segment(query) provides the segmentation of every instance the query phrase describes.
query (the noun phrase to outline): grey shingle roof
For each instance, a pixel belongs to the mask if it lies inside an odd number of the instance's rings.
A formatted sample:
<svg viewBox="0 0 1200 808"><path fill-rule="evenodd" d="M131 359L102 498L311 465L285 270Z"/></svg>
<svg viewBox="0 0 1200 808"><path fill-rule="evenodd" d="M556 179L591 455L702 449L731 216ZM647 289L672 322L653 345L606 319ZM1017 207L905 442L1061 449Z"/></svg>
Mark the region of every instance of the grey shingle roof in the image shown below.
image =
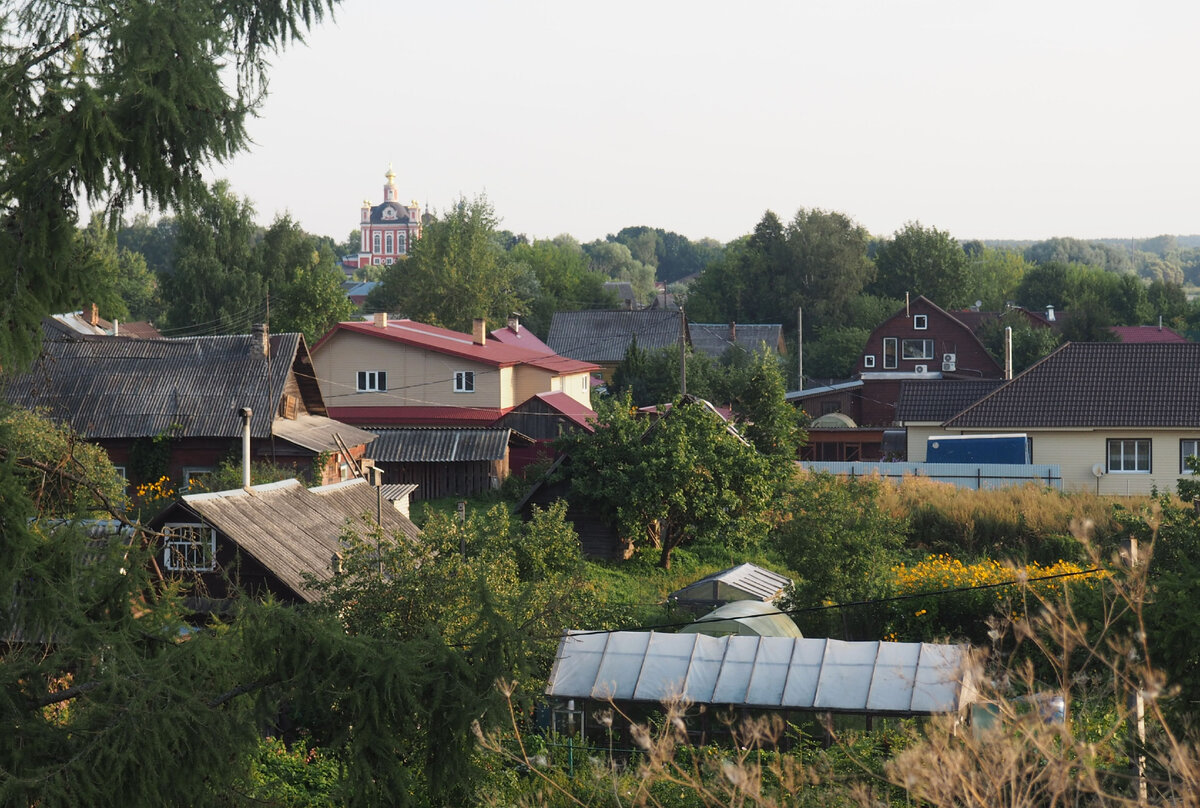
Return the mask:
<svg viewBox="0 0 1200 808"><path fill-rule="evenodd" d="M587 362L621 362L635 336L639 347L654 351L680 342L680 311L639 310L635 311L596 311L556 312L553 316L546 344L559 355Z"/></svg>
<svg viewBox="0 0 1200 808"><path fill-rule="evenodd" d="M777 353L782 329L781 324L747 324L737 323L734 327L734 339L730 339L731 326L727 324L689 323L688 328L690 341L695 351L704 353L714 358L719 358L731 347L735 345L750 353L758 353L764 345L771 351Z"/></svg>
<svg viewBox="0 0 1200 808"><path fill-rule="evenodd" d="M240 408L249 406L253 411L251 429L253 437L269 437L283 387L303 342L299 333L270 336L271 358L269 370L266 357L250 335L160 339L135 339L119 337L47 338L43 344L43 354L29 372L11 380L3 394L11 403L28 408L44 408L53 419L66 423L86 439L153 437L170 432L178 437L239 437L242 429ZM315 401L305 401L310 413L316 405L325 414L317 391Z"/></svg>
<svg viewBox="0 0 1200 808"><path fill-rule="evenodd" d="M294 479L250 488L182 497L182 506L200 517L254 558L305 600L314 601L318 595L304 585L303 574L308 573L321 579L330 576L331 556L342 549L340 539L348 524L365 533L373 527L377 508L376 489L358 479L310 490ZM417 539L420 532L410 520L393 507L379 509L384 530Z"/></svg>
<svg viewBox="0 0 1200 808"><path fill-rule="evenodd" d="M945 380L907 381L901 383L895 419L900 423L930 421L942 422L962 411L1003 384L1003 380Z"/></svg>
<svg viewBox="0 0 1200 808"><path fill-rule="evenodd" d="M1133 343L1068 343L1012 380L944 424L951 428L1120 427L1200 427L1200 343L1141 344Z"/></svg>
<svg viewBox="0 0 1200 808"><path fill-rule="evenodd" d="M387 463L428 462L459 462L503 459L506 453L511 429L417 427L413 428L381 428L373 430L379 437L367 448L367 456L379 462Z"/></svg>

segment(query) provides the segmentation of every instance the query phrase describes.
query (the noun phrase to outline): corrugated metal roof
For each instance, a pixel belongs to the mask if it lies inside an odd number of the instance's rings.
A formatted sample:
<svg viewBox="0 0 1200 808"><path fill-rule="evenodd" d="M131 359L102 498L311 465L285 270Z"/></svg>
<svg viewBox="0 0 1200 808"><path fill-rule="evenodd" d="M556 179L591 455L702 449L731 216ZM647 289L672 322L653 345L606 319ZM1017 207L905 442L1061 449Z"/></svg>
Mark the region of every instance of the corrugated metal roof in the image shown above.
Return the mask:
<svg viewBox="0 0 1200 808"><path fill-rule="evenodd" d="M708 602L718 600L733 600L733 597L713 598L714 584L746 593L745 599L754 598L761 601L772 601L792 584L792 579L750 563L745 563L734 567L714 573L684 587L670 595L670 599L681 601L694 600Z"/></svg>
<svg viewBox="0 0 1200 808"><path fill-rule="evenodd" d="M652 632L570 633L562 639L546 691L550 697L661 702L681 697L695 704L733 704L764 708L904 714L922 714L955 711L975 698L968 646L919 643L853 642L824 639L731 636L714 638L701 634L663 634Z"/></svg>
<svg viewBox="0 0 1200 808"><path fill-rule="evenodd" d="M335 452L340 449L334 436L338 436L348 446L368 444L377 439L374 433L324 417L302 414L293 419L277 418L274 423L274 431L276 436L297 445L318 453L328 451Z"/></svg>
<svg viewBox="0 0 1200 808"><path fill-rule="evenodd" d="M458 462L502 459L506 456L511 429L501 429L417 427L413 428L377 429L378 439L367 448L367 456L382 463L435 462Z"/></svg>
<svg viewBox="0 0 1200 808"><path fill-rule="evenodd" d="M330 576L331 556L342 549L341 538L348 523L365 532L373 529L377 510L376 490L363 480L355 480L309 489L294 479L242 489L184 496L181 501L184 507L209 524L268 569L301 597L310 602L318 595L304 585L303 574L308 573L322 579ZM384 530L391 534L399 534L415 540L420 532L410 520L393 507L380 510ZM161 513L151 525L156 527L164 517Z"/></svg>
<svg viewBox="0 0 1200 808"><path fill-rule="evenodd" d="M725 324L689 323L688 328L690 341L695 351L704 353L714 358L721 358L730 347L737 347L749 353L758 353L764 346L773 353L778 354L782 328L781 324Z"/></svg>
<svg viewBox="0 0 1200 808"><path fill-rule="evenodd" d="M681 336L680 311L639 310L635 311L597 311L555 312L546 342L557 354L588 362L621 362L635 337L639 347L650 351L679 344Z"/></svg>
<svg viewBox="0 0 1200 808"><path fill-rule="evenodd" d="M136 339L120 337L89 337L46 339L42 355L28 372L11 380L4 392L7 399L20 407L44 409L53 419L68 424L86 439L153 437L157 436L238 438L242 433L241 407L252 407L251 433L255 437L269 437L283 387L302 343L300 334L281 334L270 337L271 358L269 371L265 354L250 335L159 339Z"/></svg>

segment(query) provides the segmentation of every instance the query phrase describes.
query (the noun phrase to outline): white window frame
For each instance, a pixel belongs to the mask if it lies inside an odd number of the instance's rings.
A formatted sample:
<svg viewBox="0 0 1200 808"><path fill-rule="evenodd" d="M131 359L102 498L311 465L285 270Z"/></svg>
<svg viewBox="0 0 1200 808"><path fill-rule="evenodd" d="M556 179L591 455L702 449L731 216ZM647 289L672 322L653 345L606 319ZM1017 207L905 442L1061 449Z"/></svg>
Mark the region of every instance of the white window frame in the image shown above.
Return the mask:
<svg viewBox="0 0 1200 808"><path fill-rule="evenodd" d="M393 234L389 232L385 234L385 246L384 253L393 253Z"/></svg>
<svg viewBox="0 0 1200 808"><path fill-rule="evenodd" d="M1126 474L1152 474L1152 440L1148 438L1124 438L1120 439L1106 439L1106 468L1109 473ZM1116 457L1117 461L1114 465L1114 447L1118 450Z"/></svg>
<svg viewBox="0 0 1200 808"><path fill-rule="evenodd" d="M1200 439L1194 438L1180 439L1180 475L1191 475L1191 470L1187 468L1186 459L1190 456L1196 456L1200 455Z"/></svg>
<svg viewBox="0 0 1200 808"><path fill-rule="evenodd" d="M387 257L384 261L385 266L386 265L393 265L394 263L394 258L392 257Z"/></svg>
<svg viewBox="0 0 1200 808"><path fill-rule="evenodd" d="M372 252L377 253L381 252L382 237L380 232L374 232L372 236Z"/></svg>
<svg viewBox="0 0 1200 808"><path fill-rule="evenodd" d="M406 254L407 240L407 234L402 232L396 234L396 254Z"/></svg>
<svg viewBox="0 0 1200 808"><path fill-rule="evenodd" d="M181 490L186 491L191 490L191 482L193 478L202 480L206 476L211 475L215 472L215 468L211 466L184 466L182 470L182 475Z"/></svg>
<svg viewBox="0 0 1200 808"><path fill-rule="evenodd" d="M216 535L213 527L199 523L177 523L165 523L162 528L163 538L163 561L165 569L176 572L208 572L216 569Z"/></svg>
<svg viewBox="0 0 1200 808"><path fill-rule="evenodd" d="M892 337L885 337L883 340L883 366L884 370L897 369L899 352L898 338Z"/></svg>
<svg viewBox="0 0 1200 808"><path fill-rule="evenodd" d="M863 356L863 362L864 368L874 368L876 365L876 356L873 354L868 354Z"/></svg>
<svg viewBox="0 0 1200 808"><path fill-rule="evenodd" d="M358 371L356 375L356 388L357 392L387 392L387 386L386 379L387 371Z"/></svg>
<svg viewBox="0 0 1200 808"><path fill-rule="evenodd" d="M927 330L928 326L927 315L923 314L917 314L913 316L913 326L914 330Z"/></svg>
<svg viewBox="0 0 1200 808"><path fill-rule="evenodd" d="M935 356L935 341L931 339L905 339L901 341L901 358L910 361L932 361ZM912 350L919 342L922 353L919 355Z"/></svg>
<svg viewBox="0 0 1200 808"><path fill-rule="evenodd" d="M475 371L471 370L460 370L454 372L454 393L474 393L476 389L475 382Z"/></svg>

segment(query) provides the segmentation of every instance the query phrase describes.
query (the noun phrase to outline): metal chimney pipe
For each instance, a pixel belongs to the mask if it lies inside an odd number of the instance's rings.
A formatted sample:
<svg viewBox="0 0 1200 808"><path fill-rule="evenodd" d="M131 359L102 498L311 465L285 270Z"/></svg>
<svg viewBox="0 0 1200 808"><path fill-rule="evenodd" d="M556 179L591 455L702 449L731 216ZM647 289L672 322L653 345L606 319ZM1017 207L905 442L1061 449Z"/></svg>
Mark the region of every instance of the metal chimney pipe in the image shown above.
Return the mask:
<svg viewBox="0 0 1200 808"><path fill-rule="evenodd" d="M1005 359L1004 378L1010 381L1013 377L1012 338L1012 327L1010 326L1005 328L1005 335L1004 339L1005 345Z"/></svg>
<svg viewBox="0 0 1200 808"><path fill-rule="evenodd" d="M251 434L251 423L252 409L248 407L244 407L239 411L243 420L243 437L242 441L243 467L243 488L249 488L251 484L251 462L250 458Z"/></svg>

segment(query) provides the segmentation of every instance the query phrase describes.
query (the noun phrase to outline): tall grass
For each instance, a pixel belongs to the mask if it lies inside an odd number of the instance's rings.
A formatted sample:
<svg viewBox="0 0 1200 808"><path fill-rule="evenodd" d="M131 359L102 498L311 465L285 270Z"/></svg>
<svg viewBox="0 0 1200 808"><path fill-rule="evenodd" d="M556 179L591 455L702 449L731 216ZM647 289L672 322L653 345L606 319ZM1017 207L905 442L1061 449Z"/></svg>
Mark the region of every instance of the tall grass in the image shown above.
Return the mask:
<svg viewBox="0 0 1200 808"><path fill-rule="evenodd" d="M918 477L911 477L898 484L887 484L880 487L879 502L882 509L909 521L907 545L914 549L969 558L987 558L1052 564L1060 560L1084 561L1084 550L1071 532L1087 530L1095 547L1110 550L1120 542L1119 527L1113 516L1114 498L1079 492L1065 493L1030 484L999 489L975 491ZM1121 500L1130 506L1130 497Z"/></svg>

